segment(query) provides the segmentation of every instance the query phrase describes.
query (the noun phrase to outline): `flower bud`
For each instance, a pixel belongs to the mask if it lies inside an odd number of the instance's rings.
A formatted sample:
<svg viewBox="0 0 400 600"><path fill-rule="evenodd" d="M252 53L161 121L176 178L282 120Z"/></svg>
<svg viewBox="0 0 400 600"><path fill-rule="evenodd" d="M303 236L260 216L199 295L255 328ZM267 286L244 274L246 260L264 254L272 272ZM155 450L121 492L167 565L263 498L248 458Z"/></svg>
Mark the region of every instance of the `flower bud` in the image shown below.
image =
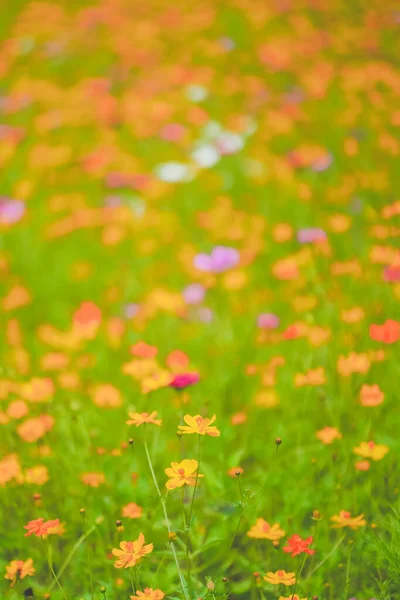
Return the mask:
<svg viewBox="0 0 400 600"><path fill-rule="evenodd" d="M215 589L215 585L213 581L211 580L208 581L206 586L208 590L213 592Z"/></svg>
<svg viewBox="0 0 400 600"><path fill-rule="evenodd" d="M175 532L171 531L168 535L168 539L172 542L176 540L177 538L177 534Z"/></svg>

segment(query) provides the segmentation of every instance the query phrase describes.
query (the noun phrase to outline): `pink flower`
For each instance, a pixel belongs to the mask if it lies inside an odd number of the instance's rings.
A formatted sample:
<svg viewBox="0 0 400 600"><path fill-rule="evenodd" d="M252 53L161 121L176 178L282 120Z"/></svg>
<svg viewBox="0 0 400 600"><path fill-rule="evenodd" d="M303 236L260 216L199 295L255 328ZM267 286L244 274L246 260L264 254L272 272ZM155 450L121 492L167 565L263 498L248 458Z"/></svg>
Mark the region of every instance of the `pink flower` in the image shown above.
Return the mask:
<svg viewBox="0 0 400 600"><path fill-rule="evenodd" d="M186 373L182 373L176 374L168 386L173 387L176 389L183 389L198 382L200 378L199 374L195 372L188 372Z"/></svg>

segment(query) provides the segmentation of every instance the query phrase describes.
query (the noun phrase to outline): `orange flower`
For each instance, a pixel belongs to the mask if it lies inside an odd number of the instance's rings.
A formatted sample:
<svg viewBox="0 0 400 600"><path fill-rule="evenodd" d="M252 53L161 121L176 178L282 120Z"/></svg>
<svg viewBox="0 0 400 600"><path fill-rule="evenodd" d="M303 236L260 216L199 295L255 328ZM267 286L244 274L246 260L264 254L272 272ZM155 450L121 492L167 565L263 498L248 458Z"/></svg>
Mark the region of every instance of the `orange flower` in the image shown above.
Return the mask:
<svg viewBox="0 0 400 600"><path fill-rule="evenodd" d="M232 425L239 425L245 423L247 420L247 416L245 412L241 412L237 413L231 417L231 421Z"/></svg>
<svg viewBox="0 0 400 600"><path fill-rule="evenodd" d="M51 399L55 391L55 387L52 379L48 378L34 378L29 381L21 385L20 389L20 393L23 398L31 402L45 402Z"/></svg>
<svg viewBox="0 0 400 600"><path fill-rule="evenodd" d="M43 485L49 480L49 476L48 472L47 467L42 465L38 465L28 469L25 472L25 482L29 484Z"/></svg>
<svg viewBox="0 0 400 600"><path fill-rule="evenodd" d="M8 406L7 410L7 414L12 418L17 420L27 415L29 411L27 404L22 400L16 400L12 402Z"/></svg>
<svg viewBox="0 0 400 600"><path fill-rule="evenodd" d="M351 324L357 323L363 319L365 315L364 310L360 307L354 307L352 308L347 310L343 310L341 313L341 318L343 322Z"/></svg>
<svg viewBox="0 0 400 600"><path fill-rule="evenodd" d="M227 474L231 477L235 478L243 474L244 470L242 467L231 467L227 472Z"/></svg>
<svg viewBox="0 0 400 600"><path fill-rule="evenodd" d="M361 461L357 461L355 464L355 466L356 470L363 471L368 471L370 468L370 462L367 460L363 460Z"/></svg>
<svg viewBox="0 0 400 600"><path fill-rule="evenodd" d="M295 379L295 387L301 387L307 385L325 385L326 381L325 371L323 367L319 367L319 368L309 371L304 374L299 374L301 373L296 374Z"/></svg>
<svg viewBox="0 0 400 600"><path fill-rule="evenodd" d="M342 510L339 515L335 515L330 518L335 524L330 527L337 528L348 527L354 530L358 528L366 525L366 522L364 518L364 513L356 517L352 517L350 512Z"/></svg>
<svg viewBox="0 0 400 600"><path fill-rule="evenodd" d="M4 457L0 462L0 486L4 487L6 484L14 479L20 483L23 481L23 477L19 460L18 456L15 454L11 454Z"/></svg>
<svg viewBox="0 0 400 600"><path fill-rule="evenodd" d="M199 415L192 416L188 415L184 415L184 422L188 425L184 426L178 426L178 429L184 434L191 434L196 433L200 435L209 435L213 437L217 437L220 436L220 432L216 426L210 426L216 419L215 415L211 418L204 418Z"/></svg>
<svg viewBox="0 0 400 600"><path fill-rule="evenodd" d="M5 579L11 580L10 586L13 587L19 577L22 581L26 576L30 576L34 575L35 571L33 567L33 561L31 558L25 561L19 560L15 560L11 561L9 565L6 566L6 572Z"/></svg>
<svg viewBox="0 0 400 600"><path fill-rule="evenodd" d="M153 590L152 588L148 588L146 587L143 592L139 590L136 591L136 595L131 595L130 598L132 600L162 600L165 596L165 594L159 589Z"/></svg>
<svg viewBox="0 0 400 600"><path fill-rule="evenodd" d="M25 535L25 538L29 536L34 535L38 537L41 537L48 534L50 529L58 526L60 522L59 519L50 520L45 522L43 518L39 518L31 521L24 527L28 531Z"/></svg>
<svg viewBox="0 0 400 600"><path fill-rule="evenodd" d="M257 518L256 522L247 533L247 537L258 539L267 539L273 541L278 540L283 537L284 537L285 533L278 524L270 525L268 522L261 518Z"/></svg>
<svg viewBox="0 0 400 600"><path fill-rule="evenodd" d="M301 599L297 594L293 594L288 597L279 596L279 600L308 600L307 598L303 598Z"/></svg>
<svg viewBox="0 0 400 600"><path fill-rule="evenodd" d="M22 424L18 426L17 431L20 436L23 440L27 442L32 443L44 436L47 432L51 430L54 424L54 418L50 416L46 415L42 415L42 416L26 420Z"/></svg>
<svg viewBox="0 0 400 600"><path fill-rule="evenodd" d="M344 356L339 356L337 365L337 369L338 373L342 376L348 376L354 373L361 373L365 374L369 369L370 365L370 361L367 354L359 354L352 352L346 357Z"/></svg>
<svg viewBox="0 0 400 600"><path fill-rule="evenodd" d="M169 479L166 484L167 489L171 490L186 485L193 487L196 485L196 480L203 477L205 475L197 473L198 465L198 461L193 459L185 459L179 463L177 462L172 462L170 468L165 469L165 472Z"/></svg>
<svg viewBox="0 0 400 600"><path fill-rule="evenodd" d="M101 407L107 407L114 408L120 406L122 403L122 399L120 391L116 388L110 384L100 384L95 387L91 392L92 399L95 405Z"/></svg>
<svg viewBox="0 0 400 600"><path fill-rule="evenodd" d="M343 438L341 434L336 428L327 426L316 433L316 436L325 444L331 444L334 440Z"/></svg>
<svg viewBox="0 0 400 600"><path fill-rule="evenodd" d="M137 540L133 541L122 541L120 544L120 549L113 548L112 553L117 559L114 564L115 568L126 568L134 566L141 558L150 553L151 553L154 547L153 544L149 544L145 545L145 540L144 535L140 533Z"/></svg>
<svg viewBox="0 0 400 600"><path fill-rule="evenodd" d="M372 441L367 442L363 442L357 447L353 449L354 453L363 457L364 458L369 458L376 461L381 460L389 452L389 448L384 445L377 445Z"/></svg>
<svg viewBox="0 0 400 600"><path fill-rule="evenodd" d="M84 484L90 487L92 487L96 488L105 483L105 477L103 473L89 472L90 473L85 473L81 475L81 479Z"/></svg>
<svg viewBox="0 0 400 600"><path fill-rule="evenodd" d="M179 350L175 350L170 353L167 357L166 362L168 368L175 372L186 372L189 365L189 359L187 355L183 352Z"/></svg>
<svg viewBox="0 0 400 600"><path fill-rule="evenodd" d="M129 414L130 418L127 422L128 425L136 425L136 427L146 423L149 423L160 426L162 423L162 419L156 420L157 412L153 411L152 413L142 412L144 413L136 413L130 412Z"/></svg>
<svg viewBox="0 0 400 600"><path fill-rule="evenodd" d="M141 507L136 504L132 502L123 507L122 512L122 516L128 518L134 519L139 518L142 516L143 510Z"/></svg>
<svg viewBox="0 0 400 600"><path fill-rule="evenodd" d="M152 358L156 356L159 350L154 346L152 346L142 341L140 341L131 347L130 351L134 356L142 358Z"/></svg>
<svg viewBox="0 0 400 600"><path fill-rule="evenodd" d="M374 407L380 405L384 400L384 394L381 390L378 385L375 384L371 386L364 384L360 391L360 402L362 406Z"/></svg>
<svg viewBox="0 0 400 600"><path fill-rule="evenodd" d="M315 553L315 550L311 550L308 546L310 546L313 542L313 538L314 537L310 536L303 540L298 534L294 534L288 539L287 546L283 547L283 551L287 553L291 553L292 557L298 556L302 553L311 555Z"/></svg>
<svg viewBox="0 0 400 600"><path fill-rule="evenodd" d="M285 573L287 572L283 570L279 570L275 572L269 572L264 576L264 580L271 584L275 585L282 584L288 586L294 585L296 580L294 572Z"/></svg>
<svg viewBox="0 0 400 600"><path fill-rule="evenodd" d="M384 324L378 325L372 324L369 330L371 339L388 344L392 344L400 339L400 322L392 320L387 320Z"/></svg>

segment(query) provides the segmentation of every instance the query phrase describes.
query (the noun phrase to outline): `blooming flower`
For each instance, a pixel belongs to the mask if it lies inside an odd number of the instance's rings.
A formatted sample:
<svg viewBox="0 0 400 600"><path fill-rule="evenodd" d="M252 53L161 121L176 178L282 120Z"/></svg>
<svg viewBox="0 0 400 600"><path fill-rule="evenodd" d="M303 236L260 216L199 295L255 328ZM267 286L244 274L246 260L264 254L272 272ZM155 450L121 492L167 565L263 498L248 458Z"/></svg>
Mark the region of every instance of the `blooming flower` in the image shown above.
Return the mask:
<svg viewBox="0 0 400 600"><path fill-rule="evenodd" d="M220 433L216 426L210 426L216 419L215 415L211 418L204 418L199 415L191 416L186 414L184 417L185 426L178 426L178 429L184 434L189 434L196 433L200 435L209 435L213 437L218 437Z"/></svg>
<svg viewBox="0 0 400 600"><path fill-rule="evenodd" d="M380 325L371 324L369 331L371 339L388 344L392 344L400 339L400 322L396 321L389 319L391 320L386 320L384 324Z"/></svg>
<svg viewBox="0 0 400 600"><path fill-rule="evenodd" d="M59 519L50 520L45 522L43 518L39 518L29 522L24 527L27 531L25 537L29 536L34 535L38 537L41 537L48 534L49 530L59 525L60 522Z"/></svg>
<svg viewBox="0 0 400 600"><path fill-rule="evenodd" d="M171 490L186 485L193 487L196 485L197 478L201 478L205 475L197 473L198 465L198 461L193 459L185 459L179 463L177 462L172 462L170 468L165 469L165 472L169 479L166 484L167 489Z"/></svg>
<svg viewBox="0 0 400 600"><path fill-rule="evenodd" d="M247 533L247 537L258 539L267 539L273 541L278 540L283 537L285 533L278 524L270 525L268 522L261 518L257 518L256 522Z"/></svg>
<svg viewBox="0 0 400 600"><path fill-rule="evenodd" d="M23 579L27 576L31 576L35 574L35 570L33 567L33 561L30 557L27 561L19 560L15 560L11 561L9 565L6 566L6 572L5 579L11 580L11 587L14 586L18 578Z"/></svg>
<svg viewBox="0 0 400 600"><path fill-rule="evenodd" d="M317 430L316 436L325 444L331 444L334 440L342 438L341 434L335 427L328 427L328 426L318 431Z"/></svg>
<svg viewBox="0 0 400 600"><path fill-rule="evenodd" d="M89 472L88 473L84 473L81 475L81 479L84 484L90 487L96 488L105 483L105 477L103 473Z"/></svg>
<svg viewBox="0 0 400 600"><path fill-rule="evenodd" d="M200 377L198 373L194 372L188 372L186 373L179 373L174 376L172 380L169 384L170 387L174 387L176 389L182 389L187 387L193 385L199 381Z"/></svg>
<svg viewBox="0 0 400 600"><path fill-rule="evenodd" d="M350 512L343 510L339 512L339 515L335 515L330 518L335 524L330 527L337 528L348 527L354 530L358 528L366 525L366 522L364 518L364 514L361 514L355 517L352 517Z"/></svg>
<svg viewBox="0 0 400 600"><path fill-rule="evenodd" d="M163 592L159 589L154 590L151 588L146 587L143 592L139 590L136 591L136 595L132 595L130 596L131 600L162 600L165 596L164 592Z"/></svg>
<svg viewBox="0 0 400 600"><path fill-rule="evenodd" d="M212 251L210 255L203 253L197 254L194 261L194 265L201 271L215 273L221 273L237 265L240 258L239 252L234 248L222 246L216 246Z"/></svg>
<svg viewBox="0 0 400 600"><path fill-rule="evenodd" d="M279 600L308 600L307 598L303 598L301 599L297 594L293 594L288 597L279 596Z"/></svg>
<svg viewBox="0 0 400 600"><path fill-rule="evenodd" d="M291 553L292 557L299 555L304 552L305 553L311 555L315 553L315 550L311 550L308 546L312 545L313 539L312 535L303 540L299 535L294 534L288 539L287 546L283 547L283 551L287 553Z"/></svg>
<svg viewBox="0 0 400 600"><path fill-rule="evenodd" d="M377 406L384 401L384 394L377 384L371 386L364 384L360 391L360 405L365 406L372 407Z"/></svg>
<svg viewBox="0 0 400 600"><path fill-rule="evenodd" d="M143 424L149 423L160 426L163 420L159 419L156 419L157 415L157 411L153 411L152 413L142 412L144 413L136 413L130 412L129 414L130 418L127 422L128 425L135 425L138 427Z"/></svg>
<svg viewBox="0 0 400 600"><path fill-rule="evenodd" d="M151 553L154 547L153 544L149 544L145 545L145 540L144 535L140 533L137 540L133 541L122 541L120 544L120 549L113 548L112 553L117 559L114 564L115 568L126 568L134 566L141 558L150 553Z"/></svg>
<svg viewBox="0 0 400 600"><path fill-rule="evenodd" d="M132 502L124 506L122 510L122 516L127 518L136 519L134 518L139 518L142 516L143 510L141 507L136 504Z"/></svg>
<svg viewBox="0 0 400 600"><path fill-rule="evenodd" d="M275 572L269 572L264 576L264 580L274 585L283 584L287 586L293 585L296 581L294 572L287 573L283 570L279 570Z"/></svg>
<svg viewBox="0 0 400 600"><path fill-rule="evenodd" d="M372 440L368 442L361 442L361 444L353 449L354 453L365 458L369 458L376 461L380 460L389 452L389 448L384 445L377 445Z"/></svg>

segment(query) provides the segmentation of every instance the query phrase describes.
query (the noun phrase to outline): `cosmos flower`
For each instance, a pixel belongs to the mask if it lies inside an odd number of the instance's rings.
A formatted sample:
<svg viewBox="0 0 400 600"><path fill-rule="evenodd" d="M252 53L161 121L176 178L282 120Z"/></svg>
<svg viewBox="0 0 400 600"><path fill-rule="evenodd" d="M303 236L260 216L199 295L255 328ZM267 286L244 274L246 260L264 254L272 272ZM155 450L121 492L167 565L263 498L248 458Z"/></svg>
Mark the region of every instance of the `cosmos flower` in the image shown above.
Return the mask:
<svg viewBox="0 0 400 600"><path fill-rule="evenodd" d="M189 372L185 373L179 373L174 376L172 380L168 385L176 389L183 389L189 386L193 385L199 381L200 377L198 373L194 372Z"/></svg>
<svg viewBox="0 0 400 600"><path fill-rule="evenodd" d="M154 590L151 588L146 587L143 592L139 590L136 591L136 595L131 595L130 598L132 600L162 600L165 596L164 592L163 592L159 589Z"/></svg>
<svg viewBox="0 0 400 600"><path fill-rule="evenodd" d="M38 537L41 537L48 534L49 530L59 525L60 522L59 519L50 520L45 522L43 518L39 518L29 522L24 527L27 531L25 537L29 536L34 535Z"/></svg>
<svg viewBox="0 0 400 600"><path fill-rule="evenodd" d="M201 271L213 273L220 273L234 267L239 263L240 255L238 251L234 248L222 246L216 246L209 255L202 253L195 256L194 265Z"/></svg>
<svg viewBox="0 0 400 600"><path fill-rule="evenodd" d="M112 554L117 557L117 559L114 564L115 568L126 568L135 566L138 561L146 555L152 552L154 547L153 544L149 544L145 545L145 540L144 535L140 533L137 540L133 541L124 541L120 542L120 549L112 548Z"/></svg>
<svg viewBox="0 0 400 600"><path fill-rule="evenodd" d="M380 405L384 400L384 394L378 385L374 384L375 385L368 385L364 384L360 391L360 404L363 406L374 407Z"/></svg>
<svg viewBox="0 0 400 600"><path fill-rule="evenodd" d="M291 553L292 557L305 553L311 555L315 553L315 550L311 550L309 547L313 542L313 538L314 537L310 536L303 540L299 535L293 534L289 539L286 546L283 547L283 551L287 553Z"/></svg>
<svg viewBox="0 0 400 600"><path fill-rule="evenodd" d="M199 415L192 416L188 415L184 415L184 422L187 424L183 426L177 426L181 433L186 434L192 434L196 433L200 435L208 435L214 437L220 436L220 432L216 426L212 426L212 423L216 420L216 416L209 418L204 418Z"/></svg>
<svg viewBox="0 0 400 600"><path fill-rule="evenodd" d="M87 472L89 473L84 473L81 475L81 479L84 484L90 487L95 488L99 487L100 485L105 483L105 477L103 473L91 472Z"/></svg>
<svg viewBox="0 0 400 600"><path fill-rule="evenodd" d="M271 584L276 585L282 584L288 586L294 585L296 580L295 576L295 572L291 572L287 573L287 572L283 570L279 570L275 572L269 572L264 576L264 580Z"/></svg>
<svg viewBox="0 0 400 600"><path fill-rule="evenodd" d="M369 331L371 339L388 344L394 343L400 339L400 322L396 321L389 319L391 320L386 320L384 324L380 325L371 324Z"/></svg>
<svg viewBox="0 0 400 600"><path fill-rule="evenodd" d="M335 524L330 526L333 528L339 528L348 527L354 530L358 528L366 525L366 522L364 518L364 514L361 514L355 517L352 517L350 512L343 510L339 512L339 515L335 515L330 518Z"/></svg>
<svg viewBox="0 0 400 600"><path fill-rule="evenodd" d="M165 469L165 473L169 478L166 484L167 489L171 490L186 485L194 487L198 478L204 477L204 475L197 473L198 465L198 461L193 459L185 459L179 463L177 462L172 462L169 468Z"/></svg>
<svg viewBox="0 0 400 600"><path fill-rule="evenodd" d="M247 533L247 537L258 539L267 539L273 541L278 540L283 537L284 537L285 533L278 524L270 525L268 522L261 518L257 518L256 522Z"/></svg>
<svg viewBox="0 0 400 600"><path fill-rule="evenodd" d="M19 560L15 560L11 561L9 565L6 566L6 573L5 578L11 581L10 587L14 587L15 584L18 578L22 580L26 577L34 575L35 571L33 565L33 561L30 557L27 561Z"/></svg>
<svg viewBox="0 0 400 600"><path fill-rule="evenodd" d="M369 458L375 461L379 461L389 452L389 448L384 445L379 445L372 441L367 442L361 442L361 444L353 449L354 453L365 458Z"/></svg>
<svg viewBox="0 0 400 600"><path fill-rule="evenodd" d="M142 507L138 506L137 504L132 502L124 506L122 510L122 516L126 518L134 519L139 518L142 516L143 511Z"/></svg>
<svg viewBox="0 0 400 600"><path fill-rule="evenodd" d="M280 596L279 599L280 600L308 600L307 598L303 598L301 599L297 594L293 594L287 597Z"/></svg>
<svg viewBox="0 0 400 600"><path fill-rule="evenodd" d="M330 444L337 439L341 439L342 437L341 433L336 429L336 428L328 426L318 431L317 430L316 436L325 444Z"/></svg>
<svg viewBox="0 0 400 600"><path fill-rule="evenodd" d="M163 420L159 419L156 419L157 415L157 411L154 411L150 413L144 412L140 413L130 412L129 415L130 419L126 423L129 425L134 425L138 427L143 424L150 423L156 425L161 426Z"/></svg>

